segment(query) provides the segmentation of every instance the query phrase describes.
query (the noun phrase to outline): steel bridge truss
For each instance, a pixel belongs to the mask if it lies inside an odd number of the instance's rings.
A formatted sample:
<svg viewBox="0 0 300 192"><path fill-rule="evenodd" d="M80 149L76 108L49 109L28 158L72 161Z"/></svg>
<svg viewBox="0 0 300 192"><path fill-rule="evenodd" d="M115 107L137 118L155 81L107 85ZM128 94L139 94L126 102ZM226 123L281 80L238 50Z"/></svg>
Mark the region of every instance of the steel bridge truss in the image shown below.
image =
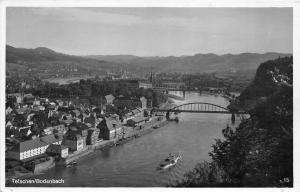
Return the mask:
<svg viewBox="0 0 300 192"><path fill-rule="evenodd" d="M184 104L168 109L156 109L156 111L168 112L181 113L179 112L197 113L212 113L229 114L233 114L231 113L238 114L247 114L246 112L242 112L236 111L238 112L233 112L226 108L221 106L209 103L199 102L195 102L197 103L188 103Z"/></svg>

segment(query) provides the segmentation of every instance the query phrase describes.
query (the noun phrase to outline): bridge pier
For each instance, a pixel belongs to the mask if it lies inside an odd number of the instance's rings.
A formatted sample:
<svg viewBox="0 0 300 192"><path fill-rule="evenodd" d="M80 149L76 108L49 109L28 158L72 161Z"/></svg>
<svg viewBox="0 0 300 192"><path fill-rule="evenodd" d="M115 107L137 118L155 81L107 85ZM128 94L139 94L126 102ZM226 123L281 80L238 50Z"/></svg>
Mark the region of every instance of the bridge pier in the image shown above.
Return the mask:
<svg viewBox="0 0 300 192"><path fill-rule="evenodd" d="M232 113L231 120L232 124L236 123L235 122L235 115L236 114Z"/></svg>
<svg viewBox="0 0 300 192"><path fill-rule="evenodd" d="M166 119L169 120L170 118L170 112L168 110L166 114Z"/></svg>

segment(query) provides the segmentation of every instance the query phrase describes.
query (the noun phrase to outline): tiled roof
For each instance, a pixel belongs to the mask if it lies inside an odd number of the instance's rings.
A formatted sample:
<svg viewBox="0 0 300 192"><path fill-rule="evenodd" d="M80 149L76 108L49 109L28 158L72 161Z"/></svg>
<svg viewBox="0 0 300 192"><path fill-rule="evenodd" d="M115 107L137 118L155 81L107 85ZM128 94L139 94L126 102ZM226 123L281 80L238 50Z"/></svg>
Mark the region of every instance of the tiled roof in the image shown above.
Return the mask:
<svg viewBox="0 0 300 192"><path fill-rule="evenodd" d="M29 112L31 110L28 108L18 108L20 109L15 109L15 111L19 114L21 114Z"/></svg>
<svg viewBox="0 0 300 192"><path fill-rule="evenodd" d="M110 101L114 100L115 97L112 95L107 95L106 94L105 99Z"/></svg>
<svg viewBox="0 0 300 192"><path fill-rule="evenodd" d="M61 129L65 128L65 125L61 124L57 125L52 127L55 129Z"/></svg>
<svg viewBox="0 0 300 192"><path fill-rule="evenodd" d="M68 119L66 120L59 120L60 123L63 123L70 124L74 121L72 119Z"/></svg>
<svg viewBox="0 0 300 192"><path fill-rule="evenodd" d="M127 121L134 121L136 123L141 122L146 120L146 118L144 117L136 117Z"/></svg>
<svg viewBox="0 0 300 192"><path fill-rule="evenodd" d="M50 144L58 142L63 140L63 135L61 134L50 134L52 135L48 135L40 138L40 140L48 144Z"/></svg>
<svg viewBox="0 0 300 192"><path fill-rule="evenodd" d="M73 140L74 141L83 139L82 138L82 136L76 132L72 131L70 132L68 132L65 136L67 137L64 137L68 140Z"/></svg>
<svg viewBox="0 0 300 192"><path fill-rule="evenodd" d="M93 134L94 133L99 134L100 130L95 128L91 128L88 130L88 134L89 136Z"/></svg>
<svg viewBox="0 0 300 192"><path fill-rule="evenodd" d="M136 114L142 112L138 109L134 109L133 111L132 109L132 113Z"/></svg>
<svg viewBox="0 0 300 192"><path fill-rule="evenodd" d="M79 116L81 114L79 110L76 109L71 111L74 112L76 116Z"/></svg>
<svg viewBox="0 0 300 192"><path fill-rule="evenodd" d="M111 130L115 129L116 128L120 127L120 122L116 120L109 118L105 118L105 121L108 129ZM101 123L104 123L102 120ZM115 124L115 128L114 126Z"/></svg>
<svg viewBox="0 0 300 192"><path fill-rule="evenodd" d="M36 138L36 139L24 141L17 144L16 148L14 150L18 151L19 152L23 152L37 148L42 147L47 145L49 145L45 143L41 141L40 142L40 138Z"/></svg>
<svg viewBox="0 0 300 192"><path fill-rule="evenodd" d="M47 150L50 149L57 151L60 151L69 147L65 146L66 145L57 145L51 144L47 149Z"/></svg>
<svg viewBox="0 0 300 192"><path fill-rule="evenodd" d="M75 127L79 130L84 130L88 129L88 126L86 124L78 122L79 123L74 123L71 125Z"/></svg>

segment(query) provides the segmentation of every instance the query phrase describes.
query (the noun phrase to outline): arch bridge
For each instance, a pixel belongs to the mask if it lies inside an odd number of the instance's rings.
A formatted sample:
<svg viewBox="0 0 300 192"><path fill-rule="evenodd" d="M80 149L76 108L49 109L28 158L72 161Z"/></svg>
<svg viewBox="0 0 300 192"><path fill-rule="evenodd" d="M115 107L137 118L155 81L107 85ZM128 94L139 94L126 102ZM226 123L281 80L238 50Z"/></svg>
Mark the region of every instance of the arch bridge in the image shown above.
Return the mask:
<svg viewBox="0 0 300 192"><path fill-rule="evenodd" d="M229 109L215 104L202 102L196 102L194 103L188 103L176 106L172 108L166 109L154 109L154 111L169 112L179 113L183 112L194 113L210 113L229 114L248 114L248 112L244 111L235 111L229 110Z"/></svg>

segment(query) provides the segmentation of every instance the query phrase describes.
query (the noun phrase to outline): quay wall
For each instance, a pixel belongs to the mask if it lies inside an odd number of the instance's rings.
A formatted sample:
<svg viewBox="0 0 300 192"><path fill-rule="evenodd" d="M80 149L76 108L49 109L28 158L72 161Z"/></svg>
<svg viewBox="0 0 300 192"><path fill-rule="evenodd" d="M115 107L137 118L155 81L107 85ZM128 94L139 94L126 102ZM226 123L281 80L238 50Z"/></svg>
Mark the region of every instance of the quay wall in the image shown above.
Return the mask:
<svg viewBox="0 0 300 192"><path fill-rule="evenodd" d="M34 174L38 174L42 172L55 166L54 158L53 157L49 157L50 159L44 162L40 163L34 165L33 172Z"/></svg>
<svg viewBox="0 0 300 192"><path fill-rule="evenodd" d="M115 144L116 140L110 140L108 141L101 141L93 145L86 146L84 150L82 151L77 152L70 155L66 158L64 160L62 164L67 164L80 158L92 153L96 150L101 149L112 146Z"/></svg>
<svg viewBox="0 0 300 192"><path fill-rule="evenodd" d="M59 164L63 164L65 165L71 162L81 158L87 155L92 153L96 150L103 149L109 147L115 146L118 142L118 138L113 140L101 141L93 145L91 145L87 146L84 150L70 155L61 162L59 162ZM164 119L160 121L155 120L157 121L153 122L149 122L143 126L144 127L140 129L137 127L135 127L126 137L122 138L126 140L126 142L127 142L141 136L145 135L154 131L154 127L161 127L167 124L168 122Z"/></svg>

